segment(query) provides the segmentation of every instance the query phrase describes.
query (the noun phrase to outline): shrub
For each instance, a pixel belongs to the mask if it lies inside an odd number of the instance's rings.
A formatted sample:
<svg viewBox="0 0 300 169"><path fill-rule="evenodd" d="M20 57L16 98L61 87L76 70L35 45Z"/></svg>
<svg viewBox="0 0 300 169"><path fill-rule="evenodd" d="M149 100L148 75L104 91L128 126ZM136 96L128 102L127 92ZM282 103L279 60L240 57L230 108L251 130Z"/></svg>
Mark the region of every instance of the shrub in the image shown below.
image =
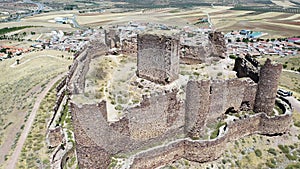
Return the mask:
<svg viewBox="0 0 300 169"><path fill-rule="evenodd" d="M261 150L257 149L256 148L255 153L257 157L261 157L262 155L262 154Z"/></svg>
<svg viewBox="0 0 300 169"><path fill-rule="evenodd" d="M117 110L123 110L123 107L120 105L118 105L114 108Z"/></svg>
<svg viewBox="0 0 300 169"><path fill-rule="evenodd" d="M289 153L289 147L284 145L278 145L278 148L284 153Z"/></svg>
<svg viewBox="0 0 300 169"><path fill-rule="evenodd" d="M288 159L292 161L297 160L297 156L296 155L286 154L285 155Z"/></svg>
<svg viewBox="0 0 300 169"><path fill-rule="evenodd" d="M286 69L287 67L286 63L285 65L284 63L283 68Z"/></svg>
<svg viewBox="0 0 300 169"><path fill-rule="evenodd" d="M229 55L229 58L232 59L236 59L236 56L234 55Z"/></svg>
<svg viewBox="0 0 300 169"><path fill-rule="evenodd" d="M197 72L194 72L192 73L196 76L197 76L201 75Z"/></svg>
<svg viewBox="0 0 300 169"><path fill-rule="evenodd" d="M284 169L296 169L300 168L300 163L298 162L299 163L290 164Z"/></svg>
<svg viewBox="0 0 300 169"><path fill-rule="evenodd" d="M227 161L224 159L222 159L222 163L225 164L226 164Z"/></svg>
<svg viewBox="0 0 300 169"><path fill-rule="evenodd" d="M269 168L276 168L276 162L275 164L270 160L268 160L266 164ZM275 161L274 158L273 160Z"/></svg>
<svg viewBox="0 0 300 169"><path fill-rule="evenodd" d="M273 154L275 157L277 155L276 150L274 148L270 148L266 151L268 151L268 153Z"/></svg>
<svg viewBox="0 0 300 169"><path fill-rule="evenodd" d="M295 123L294 121L294 125L297 127L300 127L300 121L296 121Z"/></svg>

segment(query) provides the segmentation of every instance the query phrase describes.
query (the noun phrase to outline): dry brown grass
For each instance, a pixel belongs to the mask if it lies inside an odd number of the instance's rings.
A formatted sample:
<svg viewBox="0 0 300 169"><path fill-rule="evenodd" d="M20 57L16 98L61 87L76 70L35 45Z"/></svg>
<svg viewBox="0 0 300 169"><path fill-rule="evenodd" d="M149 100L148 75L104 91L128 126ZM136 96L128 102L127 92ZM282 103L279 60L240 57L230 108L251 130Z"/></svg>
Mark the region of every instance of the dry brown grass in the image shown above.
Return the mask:
<svg viewBox="0 0 300 169"><path fill-rule="evenodd" d="M1 71L0 74L0 103L1 101L0 110L0 144L0 164L2 164L5 160L4 156L10 153L11 148L14 148L16 136L24 122L27 118L28 114L32 108L36 96L43 88L46 83L51 79L61 73L67 71L67 67L72 61L67 59L68 53L64 53L55 51L44 51L40 52L33 52L25 55L21 60L21 64L15 67L11 67L15 61L15 58L0 62ZM60 58L62 54L66 55L65 59ZM45 55L51 55L54 57L49 57ZM4 126L8 126L5 129Z"/></svg>

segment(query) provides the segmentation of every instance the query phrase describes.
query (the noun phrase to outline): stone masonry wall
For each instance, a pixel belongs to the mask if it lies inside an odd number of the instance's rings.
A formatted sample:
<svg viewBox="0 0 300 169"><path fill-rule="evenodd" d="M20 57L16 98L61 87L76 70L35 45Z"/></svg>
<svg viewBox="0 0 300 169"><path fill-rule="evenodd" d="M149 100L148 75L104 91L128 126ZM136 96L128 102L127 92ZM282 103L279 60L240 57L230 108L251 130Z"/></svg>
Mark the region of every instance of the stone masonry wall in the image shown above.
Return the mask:
<svg viewBox="0 0 300 169"><path fill-rule="evenodd" d="M227 49L225 42L225 40L224 35L220 32L213 32L209 33L208 37L210 41L213 45L213 55L221 58L225 58L225 54Z"/></svg>
<svg viewBox="0 0 300 169"><path fill-rule="evenodd" d="M245 81L244 96L242 101L242 105L243 103L247 105L247 109L245 110L253 110L254 105L255 101L255 98L257 90L257 83L256 83L252 80L249 78L239 78L242 79Z"/></svg>
<svg viewBox="0 0 300 169"><path fill-rule="evenodd" d="M258 89L256 94L256 98L254 107L254 111L257 112L264 112L271 116L275 104L275 100L278 86L278 80L279 80L282 69L282 65L280 64L272 64L270 59L267 59L266 63L261 67L260 74L260 79L258 83Z"/></svg>
<svg viewBox="0 0 300 169"><path fill-rule="evenodd" d="M169 162L175 161L180 159L184 156L185 142L183 141L179 141L172 143L165 146L142 153L137 154L135 157L132 164L131 164L130 168L135 169L150 169L158 167L163 165Z"/></svg>
<svg viewBox="0 0 300 169"><path fill-rule="evenodd" d="M180 54L180 62L186 64L210 63L214 61L218 61L223 58L225 58L226 47L225 40L224 36L219 32L214 32L207 35L209 37L202 37L205 38L202 43L198 45L199 44L195 45L181 44L180 49L181 47Z"/></svg>
<svg viewBox="0 0 300 169"><path fill-rule="evenodd" d="M121 45L122 52L123 54L132 55L136 56L137 52L137 41L136 37L134 38L132 37L128 39L123 39Z"/></svg>
<svg viewBox="0 0 300 169"><path fill-rule="evenodd" d="M237 72L237 77L239 78L246 77L250 77L253 81L257 83L259 80L259 71L258 67L254 66L252 63L247 60L239 57L235 59L235 62L233 70Z"/></svg>
<svg viewBox="0 0 300 169"><path fill-rule="evenodd" d="M212 122L217 120L220 117L230 108L235 110L238 111L244 99L245 93L244 94L245 88L248 86L246 81L242 79L236 78L235 79L223 80L212 80L210 88L209 107L208 122ZM250 102L254 102L254 100L247 100Z"/></svg>
<svg viewBox="0 0 300 169"><path fill-rule="evenodd" d="M138 47L137 70L137 76L157 83L166 84L178 79L179 73L179 40L172 37L162 35L144 34L138 34Z"/></svg>
<svg viewBox="0 0 300 169"><path fill-rule="evenodd" d="M86 133L86 128L82 127L81 121L81 117L77 117L82 113L77 107L77 106L72 103L70 105L74 130L75 139L76 143L76 150L78 158L79 167L82 168L106 168L109 166L110 162L110 153L108 152L103 148L97 145L92 138L88 137L90 136Z"/></svg>
<svg viewBox="0 0 300 169"><path fill-rule="evenodd" d="M189 81L187 85L186 91L185 126L186 135L192 138L196 138L201 136L201 132L204 132L204 127L206 123L212 123L216 121L223 116L228 109L233 109L239 111L243 103L247 104L248 109L252 108L254 103L257 85L249 78L237 78L233 79L226 80L196 81Z"/></svg>
<svg viewBox="0 0 300 169"><path fill-rule="evenodd" d="M192 140L188 138L178 140L170 143L164 146L158 146L148 151L145 151L134 156L130 168L143 168L148 169L161 166L176 160L179 159L184 158L191 161L201 162L205 162L214 160L220 157L225 150L225 146L227 142L239 139L245 136L250 135L255 133L262 134L269 134L267 133L277 134L285 132L289 127L292 117L290 113L281 116L271 117L266 116L263 112L250 117L249 116L233 121L229 123L224 136L220 136L215 139L211 140Z"/></svg>
<svg viewBox="0 0 300 169"><path fill-rule="evenodd" d="M169 130L176 129L184 125L184 108L183 103L178 100L176 96L178 91L170 91L172 92L162 93L157 96L154 96L150 98L145 98L142 103L140 107L136 107L128 110L128 114L127 117L129 121L129 129L130 137L135 140L141 141L142 140L148 140L152 138L158 137L164 134Z"/></svg>
<svg viewBox="0 0 300 169"><path fill-rule="evenodd" d="M205 126L206 119L208 115L209 107L210 84L210 81L206 80L202 80L200 81L189 81L186 88L185 120L185 131L189 137L194 138L199 138L201 134L206 131L202 131L204 124Z"/></svg>

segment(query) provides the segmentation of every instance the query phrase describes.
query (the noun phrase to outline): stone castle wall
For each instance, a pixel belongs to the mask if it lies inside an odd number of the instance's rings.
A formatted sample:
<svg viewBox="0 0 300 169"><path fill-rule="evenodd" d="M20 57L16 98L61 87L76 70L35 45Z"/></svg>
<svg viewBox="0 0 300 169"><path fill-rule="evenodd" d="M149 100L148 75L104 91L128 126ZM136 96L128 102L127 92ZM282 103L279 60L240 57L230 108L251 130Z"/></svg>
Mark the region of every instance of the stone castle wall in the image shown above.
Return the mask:
<svg viewBox="0 0 300 169"><path fill-rule="evenodd" d="M178 140L170 143L164 146L158 146L148 151L142 152L132 157L132 162L129 168L143 168L148 169L158 167L179 159L184 158L191 161L201 162L205 162L214 160L220 157L223 153L225 151L226 143L232 141L242 138L242 137L256 133L261 134L267 134L271 133L274 134L283 133L287 131L291 122L292 117L289 111L287 114L281 116L269 117L264 113L262 113L249 117L249 116L233 121L229 123L224 135L220 136L213 140L192 140L188 138Z"/></svg>
<svg viewBox="0 0 300 169"><path fill-rule="evenodd" d="M181 159L184 155L185 146L185 142L180 140L169 144L165 146L148 151L140 153L134 157L134 158L131 165L130 164L130 168L135 169L142 169L140 168L146 169L155 168L163 165L168 163L169 162Z"/></svg>
<svg viewBox="0 0 300 169"><path fill-rule="evenodd" d="M242 79L234 78L236 79L222 80L213 80L210 87L211 92L210 94L209 101L210 99L209 105L210 105L208 117L208 121L214 121L223 114L230 108L234 109L235 110L239 110L240 106L244 97L244 91L246 86L245 81L241 80Z"/></svg>
<svg viewBox="0 0 300 169"><path fill-rule="evenodd" d="M80 168L97 168L100 166L107 169L108 165L109 167L111 154L106 150L102 147L98 145L94 141L92 137L91 139L88 133L89 128L86 128L83 120L83 116L87 113L82 111L82 109L75 105L76 104L70 103L70 107L74 129L74 132L76 144L76 150L78 158L78 161ZM99 128L96 125L95 128ZM94 128L90 128L91 130Z"/></svg>
<svg viewBox="0 0 300 169"><path fill-rule="evenodd" d="M104 37L104 42L107 47L111 49L112 48L119 48L120 46L120 39L119 35L118 30L114 29L109 29L111 30L104 30L104 34L105 38Z"/></svg>
<svg viewBox="0 0 300 169"><path fill-rule="evenodd" d="M257 84L253 82L250 78L234 78L236 79L222 80L213 80L209 81L205 80L199 81L189 81L187 85L186 92L186 110L185 108L186 116L185 123L186 130L188 136L197 137L201 136L201 131L206 123L213 123L217 121L221 117L230 109L231 110L239 111L244 102L247 104L248 109L252 109L250 108L253 107L255 99Z"/></svg>
<svg viewBox="0 0 300 169"><path fill-rule="evenodd" d="M201 43L201 44L193 45L181 44L180 49L181 47L180 56L180 62L186 64L192 64L207 63L211 63L214 61L218 61L225 57L224 53L226 52L226 48L225 39L223 35L219 32L212 32L206 37L202 37L205 38Z"/></svg>
<svg viewBox="0 0 300 169"><path fill-rule="evenodd" d="M167 132L168 130L177 129L184 125L184 108L183 103L178 100L176 96L178 91L172 91L170 92L164 93L154 97L146 98L142 101L141 106L133 108L128 110L128 115L127 115L129 122L129 132L132 139L137 140L146 140L160 136Z"/></svg>
<svg viewBox="0 0 300 169"><path fill-rule="evenodd" d="M178 79L179 75L179 40L175 39L172 37L162 35L160 36L152 34L138 34L138 43L137 72L137 76L157 83L166 84Z"/></svg>
<svg viewBox="0 0 300 169"><path fill-rule="evenodd" d="M278 85L278 80L279 80L282 69L282 65L280 64L272 64L270 59L267 59L266 63L261 67L260 74L260 79L258 83L258 90L256 94L256 99L254 107L254 111L257 112L264 112L270 115L272 114L275 103L276 96Z"/></svg>
<svg viewBox="0 0 300 169"><path fill-rule="evenodd" d="M238 58L235 59L235 62L233 70L237 72L237 74L236 74L238 78L246 77L250 77L255 83L258 83L259 79L259 67L252 64L252 62L249 62L247 59L238 57Z"/></svg>
<svg viewBox="0 0 300 169"><path fill-rule="evenodd" d="M123 39L121 43L121 49L123 54L136 56L137 54L137 39L136 37L132 37L129 39Z"/></svg>
<svg viewBox="0 0 300 169"><path fill-rule="evenodd" d="M224 36L221 32L212 32L210 33L209 33L208 37L210 41L213 45L213 55L221 58L225 58L225 54L227 50L227 49Z"/></svg>

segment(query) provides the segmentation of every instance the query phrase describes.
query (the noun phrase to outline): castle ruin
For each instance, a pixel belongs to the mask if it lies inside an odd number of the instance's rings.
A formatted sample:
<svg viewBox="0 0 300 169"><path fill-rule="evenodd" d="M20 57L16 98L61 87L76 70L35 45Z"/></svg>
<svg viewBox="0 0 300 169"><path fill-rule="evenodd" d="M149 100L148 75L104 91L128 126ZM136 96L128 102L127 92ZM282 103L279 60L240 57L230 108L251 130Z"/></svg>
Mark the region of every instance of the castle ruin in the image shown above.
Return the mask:
<svg viewBox="0 0 300 169"><path fill-rule="evenodd" d="M272 114L275 103L277 84L283 65L271 63L268 59L263 67L259 65L253 66L255 63L241 57L236 60L235 69L237 73L237 78L221 79L189 79L183 90L185 94L180 94L179 88L165 89L164 85L171 85L176 82L179 77L179 40L171 36L157 35L144 33L137 36L137 76L155 84L162 86L163 90L148 96L144 95L139 105L126 108L118 121L112 122L107 121L108 111L105 100L96 104L78 104L71 98L70 105L76 142L76 150L80 168L107 168L110 164L113 156L122 156L119 161L123 168L154 168L182 158L192 161L203 162L214 160L221 156L224 151L225 144L230 141L238 139L251 134L275 134L287 132L292 119L290 106L284 102L279 101L284 114ZM72 71L70 79L64 84L68 86L68 92L72 95L84 92L85 77L92 55L98 47L94 46L86 48L86 51L79 55L74 62L76 70L70 69ZM218 129L220 134L215 138L204 139L209 124L221 122L226 124ZM241 111L254 111L253 114L237 117L226 118L226 116ZM259 72L255 79L248 71ZM104 46L101 42L92 45ZM212 36L212 42L219 38ZM222 47L215 49L223 52Z"/></svg>

